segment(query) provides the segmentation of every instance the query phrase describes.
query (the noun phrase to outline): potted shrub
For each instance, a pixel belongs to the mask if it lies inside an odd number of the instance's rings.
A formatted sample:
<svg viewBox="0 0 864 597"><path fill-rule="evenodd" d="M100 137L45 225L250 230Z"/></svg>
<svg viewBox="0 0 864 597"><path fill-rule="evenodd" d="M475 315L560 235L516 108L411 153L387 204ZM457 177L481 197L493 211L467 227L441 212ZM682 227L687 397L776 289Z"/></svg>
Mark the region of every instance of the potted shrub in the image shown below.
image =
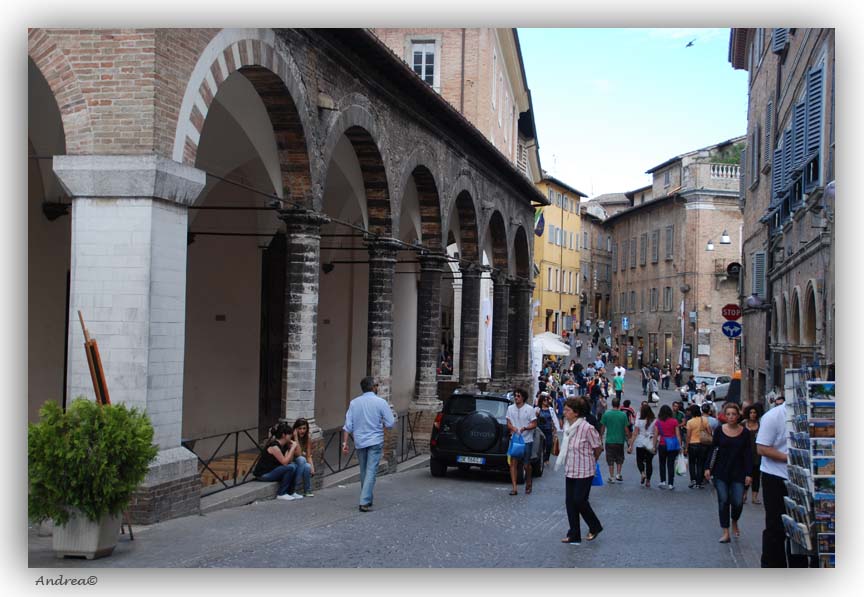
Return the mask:
<svg viewBox="0 0 864 597"><path fill-rule="evenodd" d="M58 557L69 555L85 556L89 559L110 555L118 540L122 513L128 505L132 493L145 478L149 464L156 456L158 449L152 442L153 428L146 414L122 404L102 406L84 398L78 398L63 412L56 402L47 402L40 411L40 422L30 425L28 431L28 463L29 481L28 514L32 522L40 522L50 518L54 520L53 549Z"/></svg>

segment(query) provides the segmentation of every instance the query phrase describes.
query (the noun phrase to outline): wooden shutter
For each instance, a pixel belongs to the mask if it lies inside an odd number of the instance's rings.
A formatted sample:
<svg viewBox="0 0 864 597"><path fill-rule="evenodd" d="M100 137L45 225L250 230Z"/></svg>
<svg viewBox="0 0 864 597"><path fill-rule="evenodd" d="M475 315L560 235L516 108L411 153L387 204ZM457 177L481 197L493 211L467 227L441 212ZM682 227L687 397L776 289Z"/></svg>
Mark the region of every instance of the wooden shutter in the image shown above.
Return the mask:
<svg viewBox="0 0 864 597"><path fill-rule="evenodd" d="M630 243L630 268L636 268L637 252L637 242L635 237L632 237Z"/></svg>
<svg viewBox="0 0 864 597"><path fill-rule="evenodd" d="M674 255L674 225L672 226L666 226L666 253L665 255L666 259L672 259Z"/></svg>
<svg viewBox="0 0 864 597"><path fill-rule="evenodd" d="M771 159L771 149L773 145L772 139L773 105L773 101L768 101L766 108L765 123L765 133L763 155L763 162L767 165Z"/></svg>
<svg viewBox="0 0 864 597"><path fill-rule="evenodd" d="M791 128L784 131L783 136L782 168L781 181L781 186L779 190L782 193L788 185L790 181L792 158L793 141Z"/></svg>
<svg viewBox="0 0 864 597"><path fill-rule="evenodd" d="M788 42L788 28L774 28L772 36L772 52L776 54L782 53Z"/></svg>
<svg viewBox="0 0 864 597"><path fill-rule="evenodd" d="M805 102L800 102L793 107L793 142L791 172L801 168L804 164L805 152L806 107Z"/></svg>
<svg viewBox="0 0 864 597"><path fill-rule="evenodd" d="M773 158L771 192L771 204L772 206L776 205L778 196L782 185L782 147L774 150Z"/></svg>
<svg viewBox="0 0 864 597"><path fill-rule="evenodd" d="M648 234L643 232L640 236L640 265L645 265L647 261L648 239Z"/></svg>
<svg viewBox="0 0 864 597"><path fill-rule="evenodd" d="M747 153L747 148L741 150L739 169L739 201L744 202L745 200L746 176L747 163L746 159Z"/></svg>
<svg viewBox="0 0 864 597"><path fill-rule="evenodd" d="M658 263L659 259L660 232L659 229L652 231L652 263Z"/></svg>
<svg viewBox="0 0 864 597"><path fill-rule="evenodd" d="M612 245L612 263L613 271L616 272L618 271L617 247L619 245L615 241Z"/></svg>
<svg viewBox="0 0 864 597"><path fill-rule="evenodd" d="M809 72L807 78L806 107L806 140L805 155L809 157L820 149L822 133L823 101L823 81L824 69L821 65Z"/></svg>
<svg viewBox="0 0 864 597"><path fill-rule="evenodd" d="M763 299L766 299L766 286L765 282L766 274L766 255L764 251L757 251L752 254L751 281L751 292Z"/></svg>

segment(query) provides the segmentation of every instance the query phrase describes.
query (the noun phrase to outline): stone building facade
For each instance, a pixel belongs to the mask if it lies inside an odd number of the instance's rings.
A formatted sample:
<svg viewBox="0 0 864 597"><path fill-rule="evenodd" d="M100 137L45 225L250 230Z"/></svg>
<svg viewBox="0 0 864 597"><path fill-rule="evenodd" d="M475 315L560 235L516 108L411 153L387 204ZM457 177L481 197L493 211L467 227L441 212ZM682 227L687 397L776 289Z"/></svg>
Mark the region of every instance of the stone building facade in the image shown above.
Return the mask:
<svg viewBox="0 0 864 597"><path fill-rule="evenodd" d="M534 310L533 334L549 331L558 334L578 328L580 319L579 308L579 299L581 287L580 256L581 219L580 214L580 200L585 194L546 173L537 186L551 204L537 209L534 242L534 257L538 272L533 298Z"/></svg>
<svg viewBox="0 0 864 597"><path fill-rule="evenodd" d="M739 167L731 161L744 142L744 136L678 156L649 170L653 177L651 188L643 188L626 194L634 205L607 218L604 224L612 235L612 336L624 355L629 354L628 367L636 366L634 355L641 347L646 359L676 364L680 361L687 368L707 372L731 374L737 366L734 360L740 349L722 334L721 327L725 319L720 312L725 304L738 302L738 279L734 274L739 263L742 217L738 209ZM728 244L721 243L721 235L728 236Z"/></svg>
<svg viewBox="0 0 864 597"><path fill-rule="evenodd" d="M733 28L728 55L733 68L748 70L748 149L745 159L745 187L740 201L744 219L742 306L745 331L749 336L742 362L742 393L746 401L760 401L774 386L783 389L785 368L812 367L824 370L835 361L834 221L835 199L834 75L835 53L834 29L805 28L793 29Z"/></svg>
<svg viewBox="0 0 864 597"><path fill-rule="evenodd" d="M238 431L260 434L278 420L308 419L319 471L326 471L324 433L341 426L345 409L366 374L379 378L381 394L399 415L408 415L421 442L439 405L436 379L441 337L441 303L455 264L461 279L459 382L468 387L478 383L481 278L486 271L493 280L491 379L500 384L529 382L529 357L533 206L547 201L509 158L367 30L179 29L91 30L33 29L29 31L29 372L30 419L44 401L94 397L75 314L80 310L100 348L112 399L148 411L160 452L132 505L135 520L147 523L197 511L200 495L197 450L212 436ZM385 447L388 469L396 467L394 433Z"/></svg>
<svg viewBox="0 0 864 597"><path fill-rule="evenodd" d="M591 321L592 332L599 329L604 338L608 337L611 317L611 297L612 265L611 261L612 237L604 223L608 215L604 207L596 200L581 203L582 219L582 269L581 276L583 287L580 298L582 318L583 322Z"/></svg>

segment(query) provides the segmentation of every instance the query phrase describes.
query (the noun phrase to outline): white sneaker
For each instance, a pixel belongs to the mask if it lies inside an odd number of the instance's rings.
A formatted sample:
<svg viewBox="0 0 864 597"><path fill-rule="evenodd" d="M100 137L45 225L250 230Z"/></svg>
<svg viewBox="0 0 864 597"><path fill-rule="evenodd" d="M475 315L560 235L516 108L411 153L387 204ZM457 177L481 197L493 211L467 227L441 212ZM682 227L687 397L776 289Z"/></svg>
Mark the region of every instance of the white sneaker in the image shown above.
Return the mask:
<svg viewBox="0 0 864 597"><path fill-rule="evenodd" d="M669 485L665 488L669 490L674 490L674 485Z"/></svg>
<svg viewBox="0 0 864 597"><path fill-rule="evenodd" d="M296 500L302 499L303 497L303 496L295 492L295 493L291 495L292 498Z"/></svg>
<svg viewBox="0 0 864 597"><path fill-rule="evenodd" d="M667 487L668 487L666 483L660 483L657 487L660 489L667 489Z"/></svg>
<svg viewBox="0 0 864 597"><path fill-rule="evenodd" d="M276 499L281 500L292 501L296 498L292 495L288 494L281 494L283 495L278 495L277 494Z"/></svg>

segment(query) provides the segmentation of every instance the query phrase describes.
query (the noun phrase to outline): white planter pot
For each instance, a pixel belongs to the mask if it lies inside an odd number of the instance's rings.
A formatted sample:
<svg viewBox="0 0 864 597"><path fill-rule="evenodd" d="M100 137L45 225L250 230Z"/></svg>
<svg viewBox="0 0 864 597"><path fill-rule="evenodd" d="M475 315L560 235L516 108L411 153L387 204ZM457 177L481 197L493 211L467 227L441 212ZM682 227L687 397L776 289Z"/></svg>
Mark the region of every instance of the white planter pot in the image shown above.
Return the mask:
<svg viewBox="0 0 864 597"><path fill-rule="evenodd" d="M73 511L68 522L64 525L55 524L53 532L53 550L57 558L62 558L66 556L81 556L91 559L108 556L113 552L118 540L122 520L120 516L113 517L108 515L104 516L97 522L93 522L77 511Z"/></svg>

